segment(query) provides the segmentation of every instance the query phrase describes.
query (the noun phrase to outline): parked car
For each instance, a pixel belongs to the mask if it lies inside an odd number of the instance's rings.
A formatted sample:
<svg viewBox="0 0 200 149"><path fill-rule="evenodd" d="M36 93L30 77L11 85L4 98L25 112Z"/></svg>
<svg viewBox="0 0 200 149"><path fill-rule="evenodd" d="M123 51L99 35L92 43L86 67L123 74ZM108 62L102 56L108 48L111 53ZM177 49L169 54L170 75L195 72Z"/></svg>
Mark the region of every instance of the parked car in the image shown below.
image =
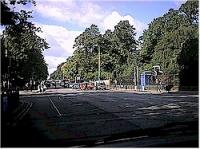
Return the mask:
<svg viewBox="0 0 200 149"><path fill-rule="evenodd" d="M89 90L93 90L95 87L95 83L91 82L90 81L87 85L87 89Z"/></svg>
<svg viewBox="0 0 200 149"><path fill-rule="evenodd" d="M69 84L69 88L73 88L73 84L75 84L70 82L67 84Z"/></svg>
<svg viewBox="0 0 200 149"><path fill-rule="evenodd" d="M69 82L65 80L62 80L60 84L60 86L64 87L65 88L69 88Z"/></svg>
<svg viewBox="0 0 200 149"><path fill-rule="evenodd" d="M105 90L106 89L106 85L105 82L101 81L96 81L95 84L96 89L99 90Z"/></svg>
<svg viewBox="0 0 200 149"><path fill-rule="evenodd" d="M44 84L45 84L47 88L50 88L51 86L51 81L46 80Z"/></svg>
<svg viewBox="0 0 200 149"><path fill-rule="evenodd" d="M78 83L74 83L72 86L73 89L80 89L80 84Z"/></svg>
<svg viewBox="0 0 200 149"><path fill-rule="evenodd" d="M89 82L83 82L81 83L80 84L80 89L82 90L86 90L87 84Z"/></svg>
<svg viewBox="0 0 200 149"><path fill-rule="evenodd" d="M52 80L51 84L52 86L52 87L56 88L60 88L60 81L58 80Z"/></svg>
<svg viewBox="0 0 200 149"><path fill-rule="evenodd" d="M64 83L64 88L69 88L69 83Z"/></svg>
<svg viewBox="0 0 200 149"><path fill-rule="evenodd" d="M93 82L84 82L80 83L80 89L83 90L91 90L95 88L95 83Z"/></svg>

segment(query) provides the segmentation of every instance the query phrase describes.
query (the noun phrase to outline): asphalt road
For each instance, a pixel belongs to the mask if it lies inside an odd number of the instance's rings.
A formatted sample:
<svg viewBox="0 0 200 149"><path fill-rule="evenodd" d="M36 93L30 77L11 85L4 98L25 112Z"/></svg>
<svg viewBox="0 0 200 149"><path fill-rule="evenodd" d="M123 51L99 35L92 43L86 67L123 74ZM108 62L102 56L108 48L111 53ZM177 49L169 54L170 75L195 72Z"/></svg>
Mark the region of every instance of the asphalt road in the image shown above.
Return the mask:
<svg viewBox="0 0 200 149"><path fill-rule="evenodd" d="M177 93L156 95L148 94L142 94L106 91L94 92L71 92L59 94L52 93L43 95L35 95L21 96L21 101L27 102L31 102L32 106L29 112L19 124L14 128L5 131L6 136L2 142L3 146L12 147L70 147L83 147L87 146L100 147L179 147L198 147L198 95L178 94Z"/></svg>

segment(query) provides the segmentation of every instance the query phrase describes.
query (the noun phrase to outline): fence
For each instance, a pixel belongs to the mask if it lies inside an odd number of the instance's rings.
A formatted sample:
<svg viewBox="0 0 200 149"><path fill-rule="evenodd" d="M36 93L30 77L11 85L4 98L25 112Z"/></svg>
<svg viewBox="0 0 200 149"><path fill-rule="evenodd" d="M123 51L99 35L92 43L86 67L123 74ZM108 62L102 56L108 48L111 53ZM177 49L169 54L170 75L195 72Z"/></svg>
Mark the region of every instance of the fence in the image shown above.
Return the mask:
<svg viewBox="0 0 200 149"><path fill-rule="evenodd" d="M159 75L156 77L151 75L147 76L146 75L145 90L179 90L179 83L178 76L177 74L173 74L165 75L161 74L163 75ZM131 76L125 76L121 77L117 77L116 79L111 80L111 88L120 89L135 89L135 81L133 77ZM141 81L138 77L137 88L141 89Z"/></svg>

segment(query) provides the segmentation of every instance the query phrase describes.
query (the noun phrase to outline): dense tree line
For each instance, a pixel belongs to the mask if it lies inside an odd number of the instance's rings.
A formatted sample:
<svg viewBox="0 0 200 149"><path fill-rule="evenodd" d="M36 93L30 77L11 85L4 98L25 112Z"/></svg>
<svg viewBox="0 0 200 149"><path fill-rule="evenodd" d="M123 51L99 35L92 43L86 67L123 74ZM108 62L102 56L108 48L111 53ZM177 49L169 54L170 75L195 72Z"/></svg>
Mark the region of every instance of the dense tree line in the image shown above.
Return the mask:
<svg viewBox="0 0 200 149"><path fill-rule="evenodd" d="M32 17L30 12L23 10L16 12L10 9L6 1L1 1L2 14L2 18L1 25L5 27L1 36L1 74L2 82L7 81L12 82L12 86L22 86L26 83L30 82L31 80L38 81L47 79L48 73L47 65L44 59L43 53L42 53L45 49L49 48L47 42L36 34L37 32L41 32L41 29L35 26L30 20ZM12 0L9 4L12 5L32 3L35 5L35 1L30 0L22 1Z"/></svg>
<svg viewBox="0 0 200 149"><path fill-rule="evenodd" d="M120 21L115 27L114 31L108 30L102 35L99 30L97 26L93 24L88 28L86 28L84 32L78 36L75 40L74 46L75 50L72 57L67 58L67 62L63 64L60 69L56 70L61 72L66 77L73 80L75 76L80 76L84 80L94 80L98 79L98 67L99 51L100 49L101 65L101 79L107 79L113 77L113 72L117 71L116 72L118 76L126 76L132 73L133 68L127 67L135 64L135 57L136 45L137 45L135 37L136 33L135 32L135 28L131 25L130 25L128 21ZM55 71L54 74L58 74Z"/></svg>
<svg viewBox="0 0 200 149"><path fill-rule="evenodd" d="M160 78L166 83L170 81L170 83L178 85L181 87L184 86L198 86L198 42L199 38L198 27L198 11L199 7L198 5L198 1L188 1L180 7L179 10L170 9L168 12L161 17L154 19L149 25L149 29L145 30L141 38L143 43L140 53L140 59L142 70L150 70L153 65L160 65L164 73Z"/></svg>
<svg viewBox="0 0 200 149"><path fill-rule="evenodd" d="M64 77L62 72L61 69L61 68L64 63L61 63L61 64L57 66L57 71L54 71L51 75L50 73L50 78L54 77L52 78L56 79L63 79L63 77Z"/></svg>
<svg viewBox="0 0 200 149"><path fill-rule="evenodd" d="M135 35L136 35L134 26L130 25L128 21L121 21L114 27L114 31L108 30L103 34L101 34L97 26L93 24L75 39L74 46L75 50L72 56L67 59L54 74L61 74L70 79L74 79L75 76L80 76L85 80L96 80L98 76L98 51L100 48L101 58L101 79L116 78L133 78L134 67L139 66L140 73L146 70L152 70L153 65L159 65L163 73L159 79L165 83L170 83L181 86L198 86L198 22L198 8L199 10L198 1L187 1L184 5L183 3L178 10L170 9L167 13L160 17L154 19L149 25L148 29L144 30L143 34L136 42ZM52 78L59 78L58 75L51 75Z"/></svg>

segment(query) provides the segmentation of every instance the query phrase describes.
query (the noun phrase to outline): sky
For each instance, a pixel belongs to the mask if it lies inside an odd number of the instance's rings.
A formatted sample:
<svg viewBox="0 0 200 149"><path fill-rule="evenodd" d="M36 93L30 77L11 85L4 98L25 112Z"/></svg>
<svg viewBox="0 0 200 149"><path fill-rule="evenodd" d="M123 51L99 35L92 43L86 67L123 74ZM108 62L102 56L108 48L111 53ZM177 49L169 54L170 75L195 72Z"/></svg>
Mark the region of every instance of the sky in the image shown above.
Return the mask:
<svg viewBox="0 0 200 149"><path fill-rule="evenodd" d="M154 18L159 17L166 13L171 8L178 9L182 3L185 3L185 0L120 0L36 0L37 5L35 6L29 4L24 6L19 5L14 9L20 9L33 10L31 21L37 26L41 28L43 32L37 34L45 39L49 44L50 48L44 51L44 57L48 65L49 74L56 70L57 66L63 62L65 62L67 58L72 55L74 50L73 46L75 38L85 30L85 28L90 27L91 24L96 24L99 28L102 34L108 29L113 30L115 25L121 20L129 20L129 23L136 28L136 39L142 35L144 29L147 29L149 24Z"/></svg>

